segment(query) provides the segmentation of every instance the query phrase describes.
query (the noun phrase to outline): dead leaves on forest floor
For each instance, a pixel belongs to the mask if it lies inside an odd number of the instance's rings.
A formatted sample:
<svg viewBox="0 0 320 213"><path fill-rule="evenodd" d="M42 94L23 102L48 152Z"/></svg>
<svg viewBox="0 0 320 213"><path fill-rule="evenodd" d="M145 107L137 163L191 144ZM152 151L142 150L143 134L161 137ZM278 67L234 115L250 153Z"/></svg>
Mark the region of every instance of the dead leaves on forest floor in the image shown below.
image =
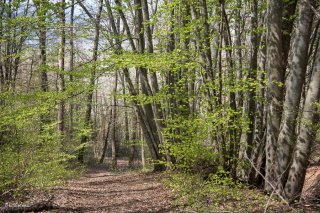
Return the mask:
<svg viewBox="0 0 320 213"><path fill-rule="evenodd" d="M109 212L120 213L124 212L133 213L163 213L176 212L171 204L172 197L169 190L164 188L161 181L163 174L155 173L143 173L135 171L125 171L111 172L105 167L91 168L80 177L73 180L67 181L61 186L54 187L46 191L40 190L27 191L24 195L17 200L7 203L15 206L24 205L30 205L41 202L53 197L52 202L58 209L47 211L43 212L93 212L100 213Z"/></svg>
<svg viewBox="0 0 320 213"><path fill-rule="evenodd" d="M129 172L116 174L99 169L94 169L87 172L84 176L77 180L73 180L66 183L63 187L56 188L50 191L54 196L54 203L59 206L64 207L75 212L135 212L174 212L170 202L172 200L168 190L164 189L159 180L159 174L145 174L133 172ZM55 210L54 212L58 212L61 210Z"/></svg>
<svg viewBox="0 0 320 213"><path fill-rule="evenodd" d="M58 207L58 209L45 212L95 212L100 213L109 212L122 213L120 212L145 213L153 213L188 212L183 206L178 207L173 204L175 199L172 191L163 187L162 180L167 175L156 173L141 173L134 171L129 171L111 172L103 167L90 168L81 178L67 181L64 185L52 188L47 191L40 190L29 191L20 202L20 204L15 201L10 204L27 205L45 201L51 198L54 205ZM312 210L312 206L308 205L301 205L296 209L300 212L319 212ZM316 177L312 182L317 182L320 172L315 175L307 175L306 181L309 176ZM284 208L276 212L288 212ZM313 168L308 170L308 174L311 174L311 170L316 170ZM234 212L240 212L236 208Z"/></svg>

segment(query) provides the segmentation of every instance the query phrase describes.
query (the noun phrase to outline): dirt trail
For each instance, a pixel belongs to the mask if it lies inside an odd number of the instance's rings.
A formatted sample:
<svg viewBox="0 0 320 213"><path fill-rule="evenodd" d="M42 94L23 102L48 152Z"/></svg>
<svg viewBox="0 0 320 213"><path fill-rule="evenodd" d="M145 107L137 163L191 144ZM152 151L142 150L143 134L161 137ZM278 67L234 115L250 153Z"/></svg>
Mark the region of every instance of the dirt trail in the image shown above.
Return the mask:
<svg viewBox="0 0 320 213"><path fill-rule="evenodd" d="M174 209L170 203L172 199L168 190L163 187L159 180L160 176L159 174L140 174L132 172L113 173L108 172L104 169L91 169L83 175L80 179L69 181L62 187L59 187L51 190L50 194L54 195L53 203L63 208L49 212L113 212L117 213L126 212L158 212L160 213L175 212Z"/></svg>

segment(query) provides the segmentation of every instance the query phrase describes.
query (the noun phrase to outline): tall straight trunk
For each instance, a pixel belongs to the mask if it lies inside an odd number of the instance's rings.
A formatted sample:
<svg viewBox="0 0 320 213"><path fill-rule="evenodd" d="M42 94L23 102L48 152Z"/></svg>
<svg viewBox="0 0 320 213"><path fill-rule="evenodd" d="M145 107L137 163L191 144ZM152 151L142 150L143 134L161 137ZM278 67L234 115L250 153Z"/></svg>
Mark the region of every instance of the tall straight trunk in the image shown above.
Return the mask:
<svg viewBox="0 0 320 213"><path fill-rule="evenodd" d="M213 65L210 44L210 32L208 20L207 1L205 0L199 0L200 4L200 15L202 20L203 33L202 38L204 45L203 43L203 48L205 59L206 72L208 76L211 81L213 80L214 73L213 72Z"/></svg>
<svg viewBox="0 0 320 213"><path fill-rule="evenodd" d="M117 147L117 98L116 96L118 84L118 72L116 72L115 75L115 79L113 93L113 105L112 122L112 141L111 145L112 153L112 168L115 169L117 168Z"/></svg>
<svg viewBox="0 0 320 213"><path fill-rule="evenodd" d="M293 161L291 165L287 181L285 187L285 195L288 200L292 202L300 197L304 181L309 158L312 145L316 135L314 124L316 124L317 118L319 114L319 109L315 105L316 102L319 102L320 96L320 49L319 46L316 55L315 62L311 79L307 93L302 115L302 121L295 149L293 156Z"/></svg>
<svg viewBox="0 0 320 213"><path fill-rule="evenodd" d="M183 112L181 113L187 116L193 115L195 111L195 80L195 68L191 69L185 68L180 71L179 75L179 79L185 79L184 81L184 85L182 95L183 99L179 101L179 106L183 106L184 108ZM184 5L185 11L180 11L183 13L183 17L181 20L181 24L183 28L185 28L190 25L190 21L188 18L190 15L190 6L188 5ZM182 43L183 43L182 47L186 52L190 51L191 41L191 32L187 32L182 39ZM193 97L192 99L188 98L186 97Z"/></svg>
<svg viewBox="0 0 320 213"><path fill-rule="evenodd" d="M248 78L254 82L255 82L257 77L258 59L259 34L257 33L258 23L258 2L259 1L255 0L252 3L252 8L251 10L253 15L251 19L251 47L252 45L250 60L250 66ZM247 148L246 152L249 159L251 158L254 139L254 130L256 106L255 95L255 90L253 87L248 93L248 107L249 127L249 131L246 138L247 142Z"/></svg>
<svg viewBox="0 0 320 213"><path fill-rule="evenodd" d="M65 0L61 0L60 17L61 28L60 35L60 39L59 58L59 72L62 72L59 74L60 82L60 88L59 88L62 93L65 91L65 81L63 71L64 73L65 67L65 45L66 41L65 28L65 7L66 3ZM59 133L63 135L64 134L65 126L65 101L61 100L59 105L58 118L58 127Z"/></svg>
<svg viewBox="0 0 320 213"><path fill-rule="evenodd" d="M239 137L239 133L235 127L233 127L237 118L235 115L232 115L229 120L228 127L228 136L229 144L226 158L228 162L225 168L227 172L230 171L233 178L236 179L236 173L237 161L235 160L238 155L240 143L239 142L240 138ZM224 24L223 33L224 42L226 47L229 47L224 51L226 51L226 58L229 65L228 72L228 82L231 89L235 84L235 66L232 49L230 47L232 47L232 42L229 22L225 8L225 0L220 0L221 8L221 17ZM229 99L229 104L230 108L233 112L237 112L236 99L236 95L235 91L230 91L228 99Z"/></svg>
<svg viewBox="0 0 320 213"><path fill-rule="evenodd" d="M47 34L46 19L47 11L44 0L40 0L38 1L34 1L34 2L36 6L36 10L39 21L38 25L39 29L39 39L40 59L40 71L41 69L40 83L42 92L48 92L49 90L48 80L47 71L47 58L46 53L47 45ZM42 131L44 123L48 123L49 119L47 115L40 115L40 119L42 124L40 128Z"/></svg>
<svg viewBox="0 0 320 213"><path fill-rule="evenodd" d="M69 79L71 83L74 81L73 75L72 73L74 69L74 58L75 54L74 45L74 19L75 5L74 7L75 2L74 1L76 0L71 0L71 4L70 23L70 60L69 65L70 79ZM70 121L69 128L69 137L72 138L73 138L73 134L74 116L74 105L71 103L69 106L70 118L69 123Z"/></svg>
<svg viewBox="0 0 320 213"><path fill-rule="evenodd" d="M4 38L6 41L4 47L4 52L6 56L4 59L4 86L6 91L8 91L10 88L12 72L12 57L9 56L12 54L12 49L14 44L15 43L11 42L10 33L14 30L12 25L8 24L7 27L3 28L5 29ZM13 18L13 2L14 1L10 0L7 2L6 13L6 19L9 20Z"/></svg>
<svg viewBox="0 0 320 213"><path fill-rule="evenodd" d="M249 184L253 184L258 185L258 181L260 176L256 170L260 171L263 159L262 154L263 156L265 145L265 138L266 132L265 128L266 120L264 99L265 97L265 86L264 82L265 80L265 76L264 72L266 63L266 44L265 46L266 35L264 32L261 37L261 41L260 46L264 47L258 51L258 60L259 78L258 76L260 89L257 95L258 97L256 103L254 133L253 149L252 151L251 160L254 167L251 167L249 171L248 180Z"/></svg>
<svg viewBox="0 0 320 213"><path fill-rule="evenodd" d="M136 116L137 115L133 115L132 120L132 134L130 142L129 155L129 167L132 168L134 167L134 163L136 151L137 144L139 140L138 139L138 129L140 128L136 128L139 126L138 120Z"/></svg>
<svg viewBox="0 0 320 213"><path fill-rule="evenodd" d="M107 129L106 135L105 135L103 148L102 155L101 155L99 163L103 163L104 160L107 153L108 141L111 129L111 127L113 119L112 120L113 116L113 111L111 107L109 111L109 115L108 117L109 119Z"/></svg>
<svg viewBox="0 0 320 213"><path fill-rule="evenodd" d="M145 23L144 28L146 36L146 50L148 53L152 53L154 52L153 43L152 33L150 24L148 22L150 21L150 17L149 13L148 2L147 0L142 0L141 3L142 3L141 7L142 5L143 18L147 23ZM152 72L150 75L151 75L151 87L154 95L159 92L159 87L156 72ZM160 107L159 110L161 110ZM160 116L162 115L157 115Z"/></svg>
<svg viewBox="0 0 320 213"><path fill-rule="evenodd" d="M287 177L289 167L289 163L292 156L292 152L295 138L295 131L297 122L296 120L298 115L302 90L306 72L308 60L308 51L313 17L313 13L308 2L302 1L300 4L298 23L294 36L293 45L291 50L292 54L292 58L289 67L290 73L287 82L287 87L285 96L283 120L278 139L277 158L278 162L277 173L277 177L279 181L278 186L281 190L285 184Z"/></svg>
<svg viewBox="0 0 320 213"><path fill-rule="evenodd" d="M125 138L125 144L128 144L130 140L129 123L128 111L127 106L128 108L127 99L125 98L126 92L125 81L125 77L123 76L122 80L121 78L122 88L122 94L124 95L123 102L125 108L124 111L124 120L125 134L124 132ZM129 143L129 167L133 167L133 161L131 157L132 156L134 156L134 144Z"/></svg>
<svg viewBox="0 0 320 213"><path fill-rule="evenodd" d="M221 16L220 28L219 30L220 38L218 52L218 85L219 89L218 90L218 106L222 106L223 102L223 83L222 56L222 49L223 37L222 33L224 28L224 24L222 20L222 14ZM218 146L218 150L221 154L222 153L221 163L223 166L223 168L227 168L227 163L228 159L227 156L227 152L226 141L224 132L223 127L224 129L223 124L219 124L217 132L218 132L217 136Z"/></svg>
<svg viewBox="0 0 320 213"><path fill-rule="evenodd" d="M267 42L266 69L268 78L267 99L269 105L267 111L267 129L266 152L266 175L265 190L271 192L275 184L275 180L276 176L275 173L277 165L276 162L276 148L278 135L280 127L282 111L283 89L281 85L284 81L284 76L282 64L282 57L283 59L282 50L282 2L277 0L268 0L267 3L268 4L267 9L268 14L267 25Z"/></svg>
<svg viewBox="0 0 320 213"><path fill-rule="evenodd" d="M86 110L85 114L84 127L89 129L91 120L92 103L96 74L96 66L97 65L93 64L89 85L89 91L87 95L86 104ZM94 63L97 61L98 57L98 52L100 33L100 24L103 5L103 0L99 0L99 5L95 23L95 36L93 50L92 62ZM84 161L84 147L79 150L78 158L79 162L83 163ZM81 144L85 144L88 140L88 136L82 135L81 140Z"/></svg>
<svg viewBox="0 0 320 213"><path fill-rule="evenodd" d="M177 108L177 104L175 90L176 82L178 81L177 77L176 72L172 70L169 68L167 71L165 78L165 83L168 88L168 92L167 93L168 97L166 101L165 114L166 120L173 120L176 118ZM169 17L168 24L169 25L167 31L166 52L169 53L169 54L173 52L175 48L175 35L174 31L175 27L174 17L175 13L175 7L173 7L167 12ZM177 142L176 138L174 137L167 137L166 139L169 143L173 144ZM172 128L169 130L171 135L177 134L178 130L178 128ZM172 0L171 1L167 1L166 4L168 4L172 3Z"/></svg>
<svg viewBox="0 0 320 213"><path fill-rule="evenodd" d="M40 56L41 76L41 81L40 79L41 84L41 88L43 92L47 92L49 89L48 82L48 78L46 70L47 61L46 52L47 32L46 23L46 19L47 11L44 0L38 0L40 1L35 1L36 6L37 14L39 18L39 42Z"/></svg>
<svg viewBox="0 0 320 213"><path fill-rule="evenodd" d="M142 169L145 169L145 163L146 165L145 159L145 155L144 142L144 138L141 133L140 135L139 133L140 137L141 149L141 161ZM141 131L142 130L138 131L141 132Z"/></svg>
<svg viewBox="0 0 320 213"><path fill-rule="evenodd" d="M243 73L242 68L243 70L243 64L242 60L243 60L241 44L241 29L242 23L243 21L241 17L241 13L240 8L242 8L242 0L237 0L237 5L236 18L235 27L236 39L235 43L237 47L238 48L236 52L238 64L237 69L237 81L239 82L241 81L243 77ZM238 108L243 106L243 92L240 90L236 92L236 100Z"/></svg>

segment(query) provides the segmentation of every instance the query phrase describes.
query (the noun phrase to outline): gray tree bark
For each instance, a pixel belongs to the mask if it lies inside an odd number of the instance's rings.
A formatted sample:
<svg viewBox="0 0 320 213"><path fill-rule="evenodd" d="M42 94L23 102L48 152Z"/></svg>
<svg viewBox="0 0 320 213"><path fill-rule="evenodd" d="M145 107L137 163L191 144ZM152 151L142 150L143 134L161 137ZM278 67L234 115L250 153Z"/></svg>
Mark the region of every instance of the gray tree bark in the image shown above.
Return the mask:
<svg viewBox="0 0 320 213"><path fill-rule="evenodd" d="M284 81L284 78L282 62L283 55L282 50L282 2L277 0L268 0L267 3L268 6L267 11L268 15L267 24L267 44L266 65L266 69L268 78L267 99L269 105L267 111L267 129L266 152L266 173L265 190L271 192L275 183L276 159L276 147L279 130L281 121L282 109L283 93L283 89L281 85Z"/></svg>
<svg viewBox="0 0 320 213"><path fill-rule="evenodd" d="M318 108L314 104L319 101L320 95L320 48L318 48L315 60L315 62L311 79L307 93L302 115L302 121L295 149L293 156L293 161L291 165L287 181L285 187L285 195L288 200L292 202L300 197L305 177L311 147L315 138L315 129L313 125L316 123L319 112Z"/></svg>
<svg viewBox="0 0 320 213"><path fill-rule="evenodd" d="M277 156L278 166L276 172L278 182L277 186L280 191L285 184L287 177L289 167L289 163L291 158L294 145L296 124L297 124L297 118L299 110L301 95L307 67L308 59L308 52L313 16L310 6L307 2L301 1L299 10L298 23L293 40L293 45L291 50L292 54L292 59L290 60L289 69L290 74L287 80L287 85L283 110L282 123L277 143Z"/></svg>

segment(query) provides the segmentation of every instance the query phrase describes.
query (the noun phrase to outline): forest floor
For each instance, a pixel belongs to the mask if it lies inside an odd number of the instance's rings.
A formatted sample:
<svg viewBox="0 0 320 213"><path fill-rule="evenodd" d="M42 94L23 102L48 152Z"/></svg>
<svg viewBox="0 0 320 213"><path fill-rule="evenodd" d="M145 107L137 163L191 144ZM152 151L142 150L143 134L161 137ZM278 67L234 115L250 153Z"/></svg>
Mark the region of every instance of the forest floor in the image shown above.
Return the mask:
<svg viewBox="0 0 320 213"><path fill-rule="evenodd" d="M183 208L173 205L175 197L170 189L164 188L162 180L169 175L161 173L145 173L127 170L127 161L118 161L119 169L116 171L111 171L105 166L97 166L89 168L81 177L67 181L62 185L51 188L46 191L41 190L37 191L29 191L17 201L9 202L12 205L31 205L36 203L49 201L57 208L49 211L41 211L54 213L61 212L94 212L101 213L108 212L123 213L121 212L136 213L140 212L143 213L156 213L183 212ZM311 194L318 194L320 191L314 191L320 189L312 186L315 182L319 187L320 175L320 167L313 167L308 170L306 181L304 195ZM308 205L297 206L297 212L320 212L320 210L314 210L318 205L303 203Z"/></svg>
<svg viewBox="0 0 320 213"><path fill-rule="evenodd" d="M126 171L122 168L127 162L118 161L119 171L109 172L105 166L94 167L87 170L80 178L68 181L61 186L54 187L46 192L42 191L27 193L30 195L25 195L25 199L20 202L33 204L32 203L49 200L57 209L42 212L95 212L99 213L108 212L123 213L121 212L136 213L146 213L150 212L155 213L163 213L176 212L171 203L172 197L169 190L163 187L161 180L164 174L156 173L145 173L134 171Z"/></svg>
<svg viewBox="0 0 320 213"><path fill-rule="evenodd" d="M173 208L170 203L170 196L168 191L162 187L158 180L159 178L159 174L145 174L129 172L115 174L101 169L91 169L83 176L80 179L67 182L63 187L52 190L52 195L54 196L53 203L61 207L78 212L150 212L172 212ZM51 212L57 212L61 211L59 209Z"/></svg>

